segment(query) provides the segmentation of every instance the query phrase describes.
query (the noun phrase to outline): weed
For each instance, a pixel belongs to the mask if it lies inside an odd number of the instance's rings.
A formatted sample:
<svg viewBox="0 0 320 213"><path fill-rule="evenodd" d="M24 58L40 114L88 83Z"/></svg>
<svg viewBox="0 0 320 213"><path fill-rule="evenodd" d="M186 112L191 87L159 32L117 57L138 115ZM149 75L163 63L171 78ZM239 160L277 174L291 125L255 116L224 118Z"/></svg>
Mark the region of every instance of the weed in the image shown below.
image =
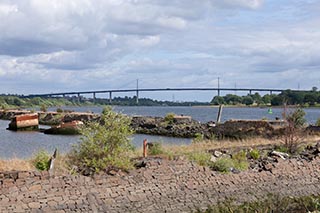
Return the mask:
<svg viewBox="0 0 320 213"><path fill-rule="evenodd" d="M203 166L211 166L212 162L210 161L211 157L211 154L206 152L192 152L187 155L187 156L189 160L197 163L198 165Z"/></svg>
<svg viewBox="0 0 320 213"><path fill-rule="evenodd" d="M320 196L314 196L296 197L298 198L290 197L281 197L278 195L269 194L265 200L258 201L254 202L246 202L239 205L235 199L229 198L222 202L218 202L216 205L210 206L204 211L198 210L197 213L235 213L233 212L242 213L246 213L253 212L257 213L276 212L319 212L320 208Z"/></svg>
<svg viewBox="0 0 320 213"><path fill-rule="evenodd" d="M238 152L232 155L232 159L234 164L234 168L239 170L242 171L248 169L249 165L249 164L246 157L246 153L245 151L242 151Z"/></svg>
<svg viewBox="0 0 320 213"><path fill-rule="evenodd" d="M194 139L193 138L192 142L200 142L204 140L204 135L200 133L196 133Z"/></svg>
<svg viewBox="0 0 320 213"><path fill-rule="evenodd" d="M43 150L41 150L36 153L34 158L32 159L32 163L35 167L37 169L41 171L45 171L49 170L50 164L49 166L50 156L47 151Z"/></svg>
<svg viewBox="0 0 320 213"><path fill-rule="evenodd" d="M255 160L259 159L260 158L260 154L259 150L255 149L254 149L250 151L249 154L250 158L254 159Z"/></svg>
<svg viewBox="0 0 320 213"><path fill-rule="evenodd" d="M164 154L164 151L161 143L157 142L153 143L148 143L148 155L152 155L151 156Z"/></svg>

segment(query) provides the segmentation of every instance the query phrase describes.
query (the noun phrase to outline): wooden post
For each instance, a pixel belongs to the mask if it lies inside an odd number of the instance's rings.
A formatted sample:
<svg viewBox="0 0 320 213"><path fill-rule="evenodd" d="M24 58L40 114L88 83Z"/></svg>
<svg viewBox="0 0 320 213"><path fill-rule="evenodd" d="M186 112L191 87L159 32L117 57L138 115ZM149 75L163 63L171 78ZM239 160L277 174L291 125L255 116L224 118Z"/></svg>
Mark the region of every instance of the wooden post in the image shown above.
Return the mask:
<svg viewBox="0 0 320 213"><path fill-rule="evenodd" d="M144 139L143 142L143 157L147 157L147 139Z"/></svg>
<svg viewBox="0 0 320 213"><path fill-rule="evenodd" d="M221 105L223 104L219 105L218 115L217 118L216 123L220 123L222 112L223 105Z"/></svg>
<svg viewBox="0 0 320 213"><path fill-rule="evenodd" d="M52 173L54 169L54 162L56 158L57 154L57 149L55 149L54 153L50 159L49 162L49 173L51 177L52 175Z"/></svg>

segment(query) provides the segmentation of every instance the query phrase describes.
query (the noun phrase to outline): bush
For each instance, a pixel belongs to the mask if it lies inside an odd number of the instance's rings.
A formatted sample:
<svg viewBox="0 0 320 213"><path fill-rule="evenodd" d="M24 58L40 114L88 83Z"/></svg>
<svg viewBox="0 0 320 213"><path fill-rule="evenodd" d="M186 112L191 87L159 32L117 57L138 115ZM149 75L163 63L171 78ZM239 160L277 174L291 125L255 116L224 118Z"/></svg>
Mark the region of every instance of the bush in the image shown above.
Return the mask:
<svg viewBox="0 0 320 213"><path fill-rule="evenodd" d="M232 169L236 169L242 171L248 169L249 165L249 164L246 157L246 153L245 151L241 151L237 153L236 152L233 156L232 154L232 158L224 157L220 158L215 162L212 164L212 168L217 171L227 173L225 172L229 172Z"/></svg>
<svg viewBox="0 0 320 213"><path fill-rule="evenodd" d="M300 128L304 127L305 123L306 123L305 114L306 114L303 109L299 108L297 109L285 116L285 120L295 128Z"/></svg>
<svg viewBox="0 0 320 213"><path fill-rule="evenodd" d="M43 104L40 106L40 111L45 112L47 112L47 106Z"/></svg>
<svg viewBox="0 0 320 213"><path fill-rule="evenodd" d="M45 171L49 170L50 166L50 156L47 151L41 150L40 151L36 153L34 159L32 159L32 163L36 168L37 169L41 171Z"/></svg>
<svg viewBox="0 0 320 213"><path fill-rule="evenodd" d="M167 113L164 119L164 120L170 124L172 124L174 121L175 114L173 113L168 113L168 115Z"/></svg>
<svg viewBox="0 0 320 213"><path fill-rule="evenodd" d="M75 165L80 173L87 175L104 170L108 171L110 169L128 169L132 168L132 164L130 161L129 152L132 151L132 146L129 137L133 132L129 125L130 125L130 120L127 116L113 112L110 106L104 109L100 119L100 123L96 122L90 122L85 126L80 129L81 134L80 143L74 146L68 155L69 159L69 165Z"/></svg>
<svg viewBox="0 0 320 213"><path fill-rule="evenodd" d="M221 172L226 173L230 171L230 169L234 167L234 163L232 159L227 157L223 157L221 158L220 158L212 164L212 168L213 170Z"/></svg>
<svg viewBox="0 0 320 213"><path fill-rule="evenodd" d="M285 127L284 132L283 139L284 145L288 150L289 153L293 154L297 152L298 148L299 145L302 140L302 131L301 131L304 126L306 121L304 117L306 113L301 109L299 108L294 111L290 113L287 116L285 113L284 117L287 122L287 126Z"/></svg>
<svg viewBox="0 0 320 213"><path fill-rule="evenodd" d="M320 118L318 118L315 125L318 126L320 126Z"/></svg>
<svg viewBox="0 0 320 213"><path fill-rule="evenodd" d="M59 113L63 113L64 112L62 108L61 109L60 107L56 109L56 112Z"/></svg>

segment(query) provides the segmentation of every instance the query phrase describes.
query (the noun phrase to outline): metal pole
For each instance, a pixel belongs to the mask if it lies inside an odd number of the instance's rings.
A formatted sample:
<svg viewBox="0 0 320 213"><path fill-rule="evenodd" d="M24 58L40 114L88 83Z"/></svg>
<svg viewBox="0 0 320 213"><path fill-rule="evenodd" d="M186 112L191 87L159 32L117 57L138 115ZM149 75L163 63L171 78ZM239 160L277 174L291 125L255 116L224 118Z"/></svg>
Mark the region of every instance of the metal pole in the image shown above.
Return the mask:
<svg viewBox="0 0 320 213"><path fill-rule="evenodd" d="M109 95L109 103L112 103L112 92L110 90Z"/></svg>
<svg viewBox="0 0 320 213"><path fill-rule="evenodd" d="M78 95L78 102L80 103L81 100L80 93L76 94Z"/></svg>
<svg viewBox="0 0 320 213"><path fill-rule="evenodd" d="M139 102L139 79L137 79L136 90L136 103L138 106Z"/></svg>
<svg viewBox="0 0 320 213"><path fill-rule="evenodd" d="M218 76L218 97L220 97L220 78Z"/></svg>

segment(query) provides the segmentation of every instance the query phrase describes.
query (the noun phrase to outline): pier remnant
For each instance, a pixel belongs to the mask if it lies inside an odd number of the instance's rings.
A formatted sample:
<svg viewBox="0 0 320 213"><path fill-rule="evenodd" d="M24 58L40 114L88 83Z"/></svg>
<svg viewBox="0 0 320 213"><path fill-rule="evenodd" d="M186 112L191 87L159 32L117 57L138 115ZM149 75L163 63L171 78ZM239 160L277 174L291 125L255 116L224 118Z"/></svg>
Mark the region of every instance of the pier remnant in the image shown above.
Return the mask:
<svg viewBox="0 0 320 213"><path fill-rule="evenodd" d="M217 123L216 121L217 124L220 123L222 112L223 105L219 105L218 115L217 118Z"/></svg>
<svg viewBox="0 0 320 213"><path fill-rule="evenodd" d="M14 116L9 124L8 130L12 130L16 131L21 130L38 130L39 126L39 122L38 115L37 113L33 113L31 114L16 115L15 118Z"/></svg>

